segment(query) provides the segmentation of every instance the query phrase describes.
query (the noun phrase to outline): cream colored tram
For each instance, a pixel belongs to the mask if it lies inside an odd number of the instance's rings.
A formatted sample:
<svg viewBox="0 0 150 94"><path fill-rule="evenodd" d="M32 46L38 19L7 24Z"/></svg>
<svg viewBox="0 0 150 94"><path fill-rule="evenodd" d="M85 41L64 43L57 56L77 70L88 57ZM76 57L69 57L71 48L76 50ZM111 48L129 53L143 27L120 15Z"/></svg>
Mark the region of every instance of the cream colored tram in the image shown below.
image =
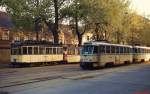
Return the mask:
<svg viewBox="0 0 150 94"><path fill-rule="evenodd" d="M80 47L74 46L75 45L71 45L67 47L66 50L66 55L63 55L67 57L66 58L67 63L71 64L72 63L79 63L80 61Z"/></svg>
<svg viewBox="0 0 150 94"><path fill-rule="evenodd" d="M137 46L133 46L133 62L137 63L141 62L150 61L150 47L145 47Z"/></svg>
<svg viewBox="0 0 150 94"><path fill-rule="evenodd" d="M11 61L12 65L21 65L42 64L51 64L55 62L59 62L63 61L63 47L59 45L55 45L47 42L43 43L44 42L29 42L31 43L27 42L28 43L23 42L25 43L14 44L12 45L11 50Z"/></svg>
<svg viewBox="0 0 150 94"><path fill-rule="evenodd" d="M82 51L80 55L81 55L80 66L81 68L86 69L97 67L110 66L119 64L130 63L132 62L132 46L124 45L113 44L100 42L88 42L84 44L82 48Z"/></svg>

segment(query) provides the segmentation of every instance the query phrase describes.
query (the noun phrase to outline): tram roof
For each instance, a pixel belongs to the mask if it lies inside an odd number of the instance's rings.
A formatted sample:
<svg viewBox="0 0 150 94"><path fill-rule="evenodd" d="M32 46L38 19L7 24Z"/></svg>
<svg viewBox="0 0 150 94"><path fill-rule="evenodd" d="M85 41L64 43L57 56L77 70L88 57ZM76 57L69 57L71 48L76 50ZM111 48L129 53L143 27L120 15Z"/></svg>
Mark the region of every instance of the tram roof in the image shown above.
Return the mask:
<svg viewBox="0 0 150 94"><path fill-rule="evenodd" d="M91 42L87 42L83 44L86 45L104 45L117 46L129 47L133 47L129 45L114 44L110 43L103 42L93 41Z"/></svg>
<svg viewBox="0 0 150 94"><path fill-rule="evenodd" d="M36 41L32 40L29 40L25 41L17 41L11 44L12 47L25 46L62 46L62 44L54 44L53 42L43 41Z"/></svg>
<svg viewBox="0 0 150 94"><path fill-rule="evenodd" d="M150 47L142 46L134 46L134 48L139 48L146 49L150 49Z"/></svg>

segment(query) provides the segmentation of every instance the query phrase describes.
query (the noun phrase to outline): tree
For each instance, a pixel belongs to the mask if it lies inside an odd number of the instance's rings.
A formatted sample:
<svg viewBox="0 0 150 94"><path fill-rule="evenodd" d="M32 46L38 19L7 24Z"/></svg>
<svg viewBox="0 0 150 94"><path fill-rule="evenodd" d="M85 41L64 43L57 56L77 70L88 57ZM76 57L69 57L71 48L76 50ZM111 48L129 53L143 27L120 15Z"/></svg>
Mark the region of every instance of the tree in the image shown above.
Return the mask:
<svg viewBox="0 0 150 94"><path fill-rule="evenodd" d="M64 17L68 20L70 21L70 25L75 33L77 37L78 41L78 43L79 47L82 43L82 37L84 34L89 28L90 22L89 24L88 18L88 14L90 9L89 5L91 2L91 0L72 0L71 4L68 4L70 5L62 9L61 13L63 16Z"/></svg>
<svg viewBox="0 0 150 94"><path fill-rule="evenodd" d="M55 44L59 43L59 33L58 29L59 25L59 20L63 19L62 18L60 14L60 12L63 5L64 8L65 5L64 4L68 1L66 0L52 0L54 9L54 15L53 13L54 17L54 21L55 19L54 23L51 19L50 21L48 17L47 20L45 16L42 18L49 28L49 31L50 29L54 37L54 43L57 43Z"/></svg>
<svg viewBox="0 0 150 94"><path fill-rule="evenodd" d="M111 39L115 36L112 36L113 31L115 33L121 30L122 26L122 23L124 15L125 12L128 11L128 7L129 3L128 4L127 0L98 0L96 1L95 1L93 6L95 7L91 10L91 14L90 17L89 17L95 26L93 27L95 27L94 32L96 33L96 37L99 37L95 39L99 40L105 40L112 41Z"/></svg>
<svg viewBox="0 0 150 94"><path fill-rule="evenodd" d="M68 14L67 15L66 17L71 18L71 23L72 21L75 26L75 31L78 38L79 44L80 45L82 41L82 35L87 31L86 29L90 29L94 32L90 32L93 33L95 36L95 40L110 40L111 31L112 32L116 30L120 30L120 29L122 26L122 21L124 13L128 10L128 5L130 4L126 1L128 0L73 0L73 3L68 7L64 10L64 14ZM79 30L79 24L81 24L81 27L84 28L85 28L83 31Z"/></svg>
<svg viewBox="0 0 150 94"><path fill-rule="evenodd" d="M52 33L54 37L54 43L59 43L58 37L59 33L58 29L59 21L61 18L59 14L59 12L62 7L68 0L2 0L1 3L2 5L6 7L8 13L10 13L13 19L16 24L16 28L21 28L25 30L33 31L35 27L34 23L36 26L40 26L39 25L42 21L46 23L46 24L49 28L49 29ZM38 29L37 31L39 31Z"/></svg>

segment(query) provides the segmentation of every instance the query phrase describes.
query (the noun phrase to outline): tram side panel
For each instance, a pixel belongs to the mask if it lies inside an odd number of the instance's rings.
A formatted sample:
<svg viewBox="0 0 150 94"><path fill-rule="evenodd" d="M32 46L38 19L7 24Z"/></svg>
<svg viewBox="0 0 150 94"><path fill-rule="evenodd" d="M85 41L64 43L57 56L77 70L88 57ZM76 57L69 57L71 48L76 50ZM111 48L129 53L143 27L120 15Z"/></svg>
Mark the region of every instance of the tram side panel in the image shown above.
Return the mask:
<svg viewBox="0 0 150 94"><path fill-rule="evenodd" d="M119 54L121 55L115 54L102 54L104 55L100 55L100 62L99 60L100 66L104 66L108 63L110 63L116 65L127 63L131 63L132 61L132 55L128 54Z"/></svg>
<svg viewBox="0 0 150 94"><path fill-rule="evenodd" d="M150 61L150 49L147 47L137 47L139 46L133 48L133 61L135 62L139 62Z"/></svg>
<svg viewBox="0 0 150 94"><path fill-rule="evenodd" d="M54 62L59 62L63 61L63 55L59 54L61 55L11 55L11 62L14 63L18 64L16 63L20 64L18 63L22 64L21 63L23 64L24 63L36 63L49 62L47 63Z"/></svg>
<svg viewBox="0 0 150 94"><path fill-rule="evenodd" d="M80 48L78 47L68 47L67 50L66 54L63 55L66 55L67 63L79 63L80 61Z"/></svg>
<svg viewBox="0 0 150 94"><path fill-rule="evenodd" d="M132 62L132 58L131 49L133 49L129 46L118 45L106 44L108 45L101 44L103 45L87 45L83 46L86 48L83 48L83 54L81 54L81 64L80 62L81 67L84 66L82 67L86 67L87 64L87 67L90 63L91 65L91 66L95 67L96 66L101 66L99 67L103 66L101 67L108 65L114 65L128 63Z"/></svg>

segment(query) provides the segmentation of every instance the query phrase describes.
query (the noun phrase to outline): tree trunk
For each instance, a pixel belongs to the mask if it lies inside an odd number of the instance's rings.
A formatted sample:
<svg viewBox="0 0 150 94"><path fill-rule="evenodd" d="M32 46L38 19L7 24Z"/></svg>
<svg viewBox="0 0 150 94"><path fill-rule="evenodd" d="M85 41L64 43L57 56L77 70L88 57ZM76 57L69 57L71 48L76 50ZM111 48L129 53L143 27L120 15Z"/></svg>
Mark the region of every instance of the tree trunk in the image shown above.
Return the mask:
<svg viewBox="0 0 150 94"><path fill-rule="evenodd" d="M98 24L99 26L99 23L95 23L95 29L96 37L96 41L100 40L100 35L98 31L99 31Z"/></svg>
<svg viewBox="0 0 150 94"><path fill-rule="evenodd" d="M52 32L53 32L54 39L54 43L58 44L59 42L59 38L58 25L58 19L59 21L58 16L58 0L53 0L54 4L55 12L55 19L54 28Z"/></svg>
<svg viewBox="0 0 150 94"><path fill-rule="evenodd" d="M77 13L75 14L75 30L78 38L78 46L81 46L82 43L82 35L80 34L80 32L79 32L79 27L78 27L78 13L77 10L75 11ZM77 9L77 4L76 4L76 9ZM76 2L77 3L77 2Z"/></svg>
<svg viewBox="0 0 150 94"><path fill-rule="evenodd" d="M37 30L36 35L36 40L39 41L39 32Z"/></svg>
<svg viewBox="0 0 150 94"><path fill-rule="evenodd" d="M78 35L78 46L80 47L82 44L82 35Z"/></svg>
<svg viewBox="0 0 150 94"><path fill-rule="evenodd" d="M53 32L54 42L56 44L60 43L59 42L59 37L58 32Z"/></svg>

